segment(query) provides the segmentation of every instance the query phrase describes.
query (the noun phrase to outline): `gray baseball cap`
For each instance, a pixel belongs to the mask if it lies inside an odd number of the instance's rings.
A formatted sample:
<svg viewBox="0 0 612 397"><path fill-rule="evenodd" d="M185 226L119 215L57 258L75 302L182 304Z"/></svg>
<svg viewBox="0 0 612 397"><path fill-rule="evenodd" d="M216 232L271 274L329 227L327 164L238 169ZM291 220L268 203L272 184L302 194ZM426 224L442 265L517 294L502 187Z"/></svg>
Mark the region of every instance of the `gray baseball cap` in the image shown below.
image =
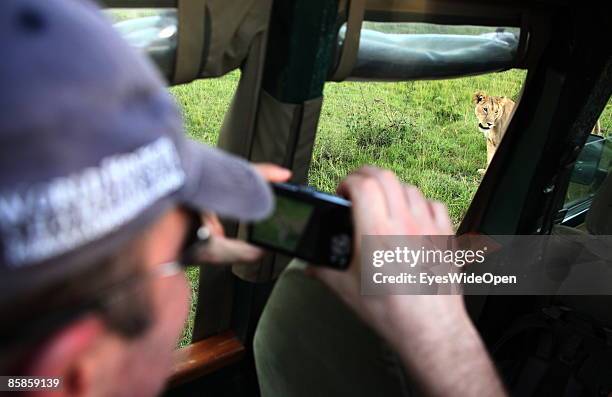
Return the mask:
<svg viewBox="0 0 612 397"><path fill-rule="evenodd" d="M96 6L84 0L1 0L0 5L0 88L0 254L0 276L26 269L57 268L109 253L130 239L170 207L180 205L243 221L263 219L272 210L273 200L269 186L246 161L188 139L184 134L180 112L157 71L144 56L137 53L122 40Z"/></svg>

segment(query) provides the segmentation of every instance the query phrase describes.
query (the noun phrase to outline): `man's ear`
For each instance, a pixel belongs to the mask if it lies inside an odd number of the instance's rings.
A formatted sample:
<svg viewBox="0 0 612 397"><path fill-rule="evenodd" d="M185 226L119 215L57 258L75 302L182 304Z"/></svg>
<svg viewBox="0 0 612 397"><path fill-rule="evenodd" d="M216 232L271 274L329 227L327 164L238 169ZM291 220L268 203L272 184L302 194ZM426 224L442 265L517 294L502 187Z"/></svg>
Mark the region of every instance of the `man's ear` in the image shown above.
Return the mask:
<svg viewBox="0 0 612 397"><path fill-rule="evenodd" d="M472 100L473 104L477 104L486 99L487 96L485 92L483 91L476 91L473 95Z"/></svg>
<svg viewBox="0 0 612 397"><path fill-rule="evenodd" d="M101 320L93 316L87 316L72 323L62 329L48 339L34 352L33 357L26 371L28 376L59 377L63 380L60 394L52 394L53 396L62 395L76 396L89 394L92 381L91 369L87 364L87 356L93 350L106 329Z"/></svg>

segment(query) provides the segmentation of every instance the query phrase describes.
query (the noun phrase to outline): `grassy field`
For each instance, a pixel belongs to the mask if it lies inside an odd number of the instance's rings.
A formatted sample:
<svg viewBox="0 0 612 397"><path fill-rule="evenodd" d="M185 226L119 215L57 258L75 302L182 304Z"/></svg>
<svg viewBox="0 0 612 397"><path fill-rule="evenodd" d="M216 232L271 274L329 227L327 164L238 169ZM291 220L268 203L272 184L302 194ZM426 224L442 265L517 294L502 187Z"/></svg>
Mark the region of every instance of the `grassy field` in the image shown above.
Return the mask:
<svg viewBox="0 0 612 397"><path fill-rule="evenodd" d="M458 222L465 211L480 181L477 170L484 167L486 160L486 142L477 129L471 97L476 87L495 95L505 95L514 98L518 95L524 76L523 71L510 71L494 76L489 76L440 81L368 84L360 83L330 84L327 88L320 128L316 143L310 179L312 184L323 190L333 190L341 178L351 170L362 164L373 164L396 171L402 181L418 186L427 197L447 203L454 222Z"/></svg>

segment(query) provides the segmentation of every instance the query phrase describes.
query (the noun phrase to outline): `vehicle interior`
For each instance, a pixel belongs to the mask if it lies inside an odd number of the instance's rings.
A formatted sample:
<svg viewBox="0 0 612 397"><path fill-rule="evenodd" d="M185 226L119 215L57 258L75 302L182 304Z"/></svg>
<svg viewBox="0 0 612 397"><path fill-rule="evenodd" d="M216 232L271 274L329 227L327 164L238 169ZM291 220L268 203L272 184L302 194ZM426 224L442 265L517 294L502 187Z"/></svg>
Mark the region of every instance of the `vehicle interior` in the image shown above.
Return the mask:
<svg viewBox="0 0 612 397"><path fill-rule="evenodd" d="M322 116L325 85L397 83L419 80L442 80L502 72L515 68L525 75L506 134L467 207L457 223L457 234L473 233L491 235L577 234L612 235L612 137L605 124L601 134L591 134L612 95L612 21L606 4L594 1L536 0L258 0L102 0L108 11L133 12L132 16L115 21L115 27L133 45L149 55L171 86L190 84L199 79L216 79L238 70L237 85L223 120L216 145L253 162L272 162L293 170L294 183L307 184ZM200 267L190 343L176 350L174 373L165 392L167 396L200 395L259 395L252 345L256 325L277 278L292 258L270 252L256 266ZM607 297L519 296L465 296L468 310L514 395L563 395L571 371L566 369L544 370L533 362L533 352L541 348L530 328L520 320L539 312L566 322L588 324L589 334L608 340L598 351L611 352L612 318ZM599 368L591 373L598 388L583 395L608 395L612 390L612 355L584 364ZM244 237L247 225L225 222L226 233ZM532 386L539 370L551 379L545 388ZM513 367L517 353L526 364L522 372ZM551 312L550 307L563 307L563 313Z"/></svg>

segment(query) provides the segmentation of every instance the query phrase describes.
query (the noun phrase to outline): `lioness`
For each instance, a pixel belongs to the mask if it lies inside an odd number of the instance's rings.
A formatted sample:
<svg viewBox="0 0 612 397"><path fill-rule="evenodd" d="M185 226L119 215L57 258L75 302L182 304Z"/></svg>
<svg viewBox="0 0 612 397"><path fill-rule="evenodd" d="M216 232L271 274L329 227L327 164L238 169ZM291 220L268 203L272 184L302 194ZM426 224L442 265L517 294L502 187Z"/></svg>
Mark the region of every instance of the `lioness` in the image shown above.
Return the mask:
<svg viewBox="0 0 612 397"><path fill-rule="evenodd" d="M516 102L506 97L489 96L483 91L478 91L474 93L472 100L475 105L475 113L478 120L478 128L484 135L487 141L487 167L488 167L498 146L504 135L512 114ZM592 134L603 136L599 119L592 130ZM486 169L479 169L478 172L482 174L485 173Z"/></svg>
<svg viewBox="0 0 612 397"><path fill-rule="evenodd" d="M475 113L478 120L478 125L479 129L484 135L487 141L487 167L488 167L498 146L502 139L511 117L515 102L506 97L490 96L482 91L477 91L473 96L473 102L475 105ZM487 169L479 169L478 173L484 173Z"/></svg>

